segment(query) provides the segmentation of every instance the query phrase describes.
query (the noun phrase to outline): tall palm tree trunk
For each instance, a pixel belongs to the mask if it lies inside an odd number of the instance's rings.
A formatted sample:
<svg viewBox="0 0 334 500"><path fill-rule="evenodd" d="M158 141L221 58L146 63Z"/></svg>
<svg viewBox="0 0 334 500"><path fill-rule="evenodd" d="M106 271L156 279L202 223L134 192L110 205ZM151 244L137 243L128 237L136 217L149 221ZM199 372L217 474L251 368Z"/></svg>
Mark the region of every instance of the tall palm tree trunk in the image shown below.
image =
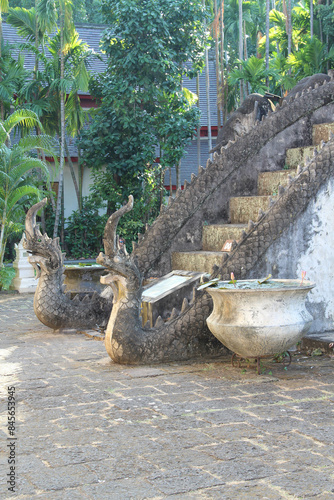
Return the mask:
<svg viewBox="0 0 334 500"><path fill-rule="evenodd" d="M200 121L197 128L197 157L198 169L201 165L201 154L200 135L200 127L201 129ZM197 105L200 110L200 92L199 79L199 75L197 75L196 80L196 85L197 101Z"/></svg>
<svg viewBox="0 0 334 500"><path fill-rule="evenodd" d="M287 13L287 23L288 47L288 55L292 54L291 53L292 47L292 14L291 0L288 0Z"/></svg>
<svg viewBox="0 0 334 500"><path fill-rule="evenodd" d="M212 148L211 125L211 120L210 99L210 87L209 66L209 61L208 48L206 48L205 53L205 66L206 88L206 95L207 113L207 117L208 139L208 150L209 152ZM205 0L203 0L203 7L205 7ZM209 154L210 158L212 158L212 154Z"/></svg>
<svg viewBox="0 0 334 500"><path fill-rule="evenodd" d="M61 90L60 97L61 132L60 135L60 159L59 176L58 193L54 227L53 238L57 237L62 203L64 168L65 146L65 95L63 90ZM64 80L64 13L62 8L62 4L60 1L60 72L61 80Z"/></svg>
<svg viewBox="0 0 334 500"><path fill-rule="evenodd" d="M313 37L313 25L314 17L313 4L313 0L310 0L310 30L311 40Z"/></svg>
<svg viewBox="0 0 334 500"><path fill-rule="evenodd" d="M242 0L239 0L239 58L242 62L243 58L243 23L242 4ZM242 103L244 99L243 82L244 81L240 80L240 103ZM240 69L241 71L241 67L240 65Z"/></svg>
<svg viewBox="0 0 334 500"><path fill-rule="evenodd" d="M269 18L270 4L270 0L266 0L266 71L270 70L269 69ZM267 75L266 80L266 84L268 88L269 86L269 79Z"/></svg>
<svg viewBox="0 0 334 500"><path fill-rule="evenodd" d="M224 71L224 0L222 0L221 7L221 13L220 20L221 30L220 28L221 34L221 54L220 52L221 62L220 64L221 68L221 94L222 92L221 105L223 118L222 120L223 124L225 123L227 118L227 114L225 108L225 104L227 100L227 96L225 96L225 84L224 80L225 76Z"/></svg>
<svg viewBox="0 0 334 500"><path fill-rule="evenodd" d="M213 29L214 29L215 49L215 53L216 73L216 77L217 99L217 120L218 128L220 128L221 124L221 117L219 101L219 90L220 86L219 81L219 43L218 39L219 35L219 28L218 15L217 0L215 0L214 3L214 9L215 19Z"/></svg>
<svg viewBox="0 0 334 500"><path fill-rule="evenodd" d="M75 173L74 168L73 161L72 163L71 157L66 138L65 138L64 142L65 146L65 150L67 158L67 161L70 168L70 171L74 186L77 198L78 206L80 209L80 193L78 184Z"/></svg>

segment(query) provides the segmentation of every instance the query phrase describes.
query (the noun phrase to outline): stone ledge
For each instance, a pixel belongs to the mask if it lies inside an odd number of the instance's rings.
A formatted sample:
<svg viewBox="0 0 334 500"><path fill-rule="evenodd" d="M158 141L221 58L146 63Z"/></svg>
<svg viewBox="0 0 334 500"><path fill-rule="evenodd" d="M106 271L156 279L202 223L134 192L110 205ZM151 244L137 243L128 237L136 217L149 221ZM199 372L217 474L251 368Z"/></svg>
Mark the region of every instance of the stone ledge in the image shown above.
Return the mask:
<svg viewBox="0 0 334 500"><path fill-rule="evenodd" d="M334 347L329 347L330 343L334 343L334 331L329 332L319 333L310 335L303 338L301 345L302 350L318 349L318 348L322 349L325 353L330 354L334 354Z"/></svg>

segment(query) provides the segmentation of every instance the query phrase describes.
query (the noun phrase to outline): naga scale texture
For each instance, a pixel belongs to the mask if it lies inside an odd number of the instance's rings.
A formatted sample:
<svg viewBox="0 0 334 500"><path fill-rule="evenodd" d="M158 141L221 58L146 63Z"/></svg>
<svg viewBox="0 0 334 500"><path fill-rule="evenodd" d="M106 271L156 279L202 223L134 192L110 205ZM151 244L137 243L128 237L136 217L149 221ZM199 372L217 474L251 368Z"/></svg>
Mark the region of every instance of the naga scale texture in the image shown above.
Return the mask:
<svg viewBox="0 0 334 500"><path fill-rule="evenodd" d="M47 326L54 329L65 328L92 328L106 325L111 312L112 304L111 294L108 288L100 294L96 292L91 295L86 295L81 301L78 294L72 300L69 294L65 294L63 256L59 243L59 238L51 239L46 234L42 235L36 222L36 214L47 202L46 198L30 208L26 216L24 247L31 254L28 259L34 268L39 279L34 298L34 311L39 320Z"/></svg>
<svg viewBox="0 0 334 500"><path fill-rule="evenodd" d="M106 331L105 343L108 354L115 362L129 364L140 364L186 360L204 357L216 357L226 352L226 348L213 337L206 325L206 319L212 308L211 298L203 292L198 292L198 297L194 288L194 300L189 305L185 300L179 316L174 309L169 320L165 322L159 317L154 328L143 328L140 316L142 285L142 277L133 257L127 254L126 250L121 249L116 234L117 224L121 216L132 209L133 199L131 195L127 204L112 215L107 222L104 237L104 243L106 254L101 253L97 259L98 263L109 269L111 273L106 276L101 277L101 282L112 287L114 295L114 303Z"/></svg>

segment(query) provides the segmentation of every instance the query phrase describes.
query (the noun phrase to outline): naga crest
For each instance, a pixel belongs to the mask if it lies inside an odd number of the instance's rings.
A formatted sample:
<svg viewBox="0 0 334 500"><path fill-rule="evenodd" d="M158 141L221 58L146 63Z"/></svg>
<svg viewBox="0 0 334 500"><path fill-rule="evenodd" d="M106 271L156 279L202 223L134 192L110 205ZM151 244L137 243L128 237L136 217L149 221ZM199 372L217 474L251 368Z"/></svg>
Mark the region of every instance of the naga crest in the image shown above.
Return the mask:
<svg viewBox="0 0 334 500"><path fill-rule="evenodd" d="M103 240L105 253L101 252L97 258L97 263L106 267L112 273L100 279L102 283L112 285L113 280L122 283L126 282L127 288L130 292L139 289L141 285L142 278L139 270L131 255L128 254L125 244L122 246L120 243L119 237L116 233L119 220L126 213L132 210L133 206L133 197L131 194L128 199L128 203L112 214L106 223Z"/></svg>
<svg viewBox="0 0 334 500"><path fill-rule="evenodd" d="M38 211L45 206L47 202L47 198L44 199L30 208L27 213L25 224L25 237L23 241L23 247L32 255L27 258L36 271L37 279L40 275L41 269L47 273L54 273L60 269L62 269L64 257L60 246L58 237L54 239L48 237L47 234L42 234L36 221L36 216Z"/></svg>

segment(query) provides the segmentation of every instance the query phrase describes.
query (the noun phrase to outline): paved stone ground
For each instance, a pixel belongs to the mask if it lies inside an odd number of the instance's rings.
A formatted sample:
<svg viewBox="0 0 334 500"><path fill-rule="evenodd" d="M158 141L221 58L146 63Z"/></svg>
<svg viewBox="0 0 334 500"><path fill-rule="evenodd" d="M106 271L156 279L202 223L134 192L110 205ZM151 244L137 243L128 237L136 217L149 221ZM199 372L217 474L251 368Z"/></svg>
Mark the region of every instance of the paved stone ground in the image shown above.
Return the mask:
<svg viewBox="0 0 334 500"><path fill-rule="evenodd" d="M13 498L126 500L131 499L232 499L334 499L334 405L333 358L296 355L288 369L267 360L263 366L264 374L257 376L253 367L232 368L228 357L215 362L178 363L159 366L133 367L115 365L107 355L102 341L88 333L55 333L38 322L32 310L32 297L0 294L1 370L1 498ZM16 405L15 475L16 493L8 492L7 475L10 471L8 462L10 441L7 425L7 386L15 386Z"/></svg>

